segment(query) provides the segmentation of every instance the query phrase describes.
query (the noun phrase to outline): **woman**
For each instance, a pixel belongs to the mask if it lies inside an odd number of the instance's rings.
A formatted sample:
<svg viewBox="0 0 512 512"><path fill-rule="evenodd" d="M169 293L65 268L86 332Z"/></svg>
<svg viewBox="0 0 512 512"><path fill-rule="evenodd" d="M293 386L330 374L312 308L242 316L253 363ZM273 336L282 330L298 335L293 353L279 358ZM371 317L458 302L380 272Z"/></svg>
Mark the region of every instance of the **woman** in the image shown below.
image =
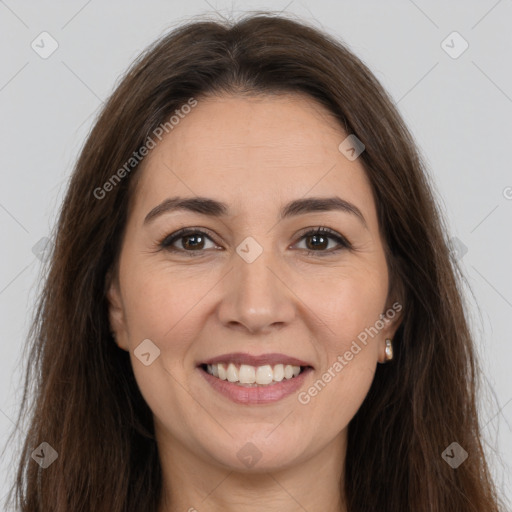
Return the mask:
<svg viewBox="0 0 512 512"><path fill-rule="evenodd" d="M340 43L302 23L264 13L248 17L230 27L210 21L188 23L165 36L137 60L105 106L80 155L61 211L49 272L35 321L22 410L26 410L31 385L36 384L36 396L15 486L19 511L66 511L291 510L360 512L377 511L497 511L499 504L482 449L475 397L478 374L455 264L450 259L444 227L414 142L387 94L364 64Z"/></svg>

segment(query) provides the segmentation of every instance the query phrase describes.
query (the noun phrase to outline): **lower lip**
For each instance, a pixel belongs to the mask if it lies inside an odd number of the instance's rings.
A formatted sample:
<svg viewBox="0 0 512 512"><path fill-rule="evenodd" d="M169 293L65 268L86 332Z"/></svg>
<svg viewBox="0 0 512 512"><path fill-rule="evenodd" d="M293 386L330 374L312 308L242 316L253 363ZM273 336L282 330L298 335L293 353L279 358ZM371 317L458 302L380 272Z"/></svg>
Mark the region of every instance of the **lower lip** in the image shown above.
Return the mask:
<svg viewBox="0 0 512 512"><path fill-rule="evenodd" d="M308 367L297 376L290 379L284 379L280 382L273 384L251 387L244 387L213 376L200 367L196 368L214 389L236 403L250 405L272 403L282 399L298 390L304 383L305 379L313 369Z"/></svg>

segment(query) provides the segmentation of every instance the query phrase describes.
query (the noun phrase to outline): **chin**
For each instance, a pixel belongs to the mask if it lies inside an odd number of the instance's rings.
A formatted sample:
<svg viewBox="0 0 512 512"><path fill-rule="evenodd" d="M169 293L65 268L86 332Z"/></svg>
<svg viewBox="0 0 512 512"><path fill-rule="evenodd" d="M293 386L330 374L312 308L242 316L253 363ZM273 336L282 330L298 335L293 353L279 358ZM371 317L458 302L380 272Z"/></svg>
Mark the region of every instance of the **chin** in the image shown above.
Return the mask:
<svg viewBox="0 0 512 512"><path fill-rule="evenodd" d="M235 471L245 473L252 473L256 474L287 469L298 462L298 454L303 452L303 449L298 449L297 445L290 444L289 440L284 444L286 436L277 437L271 441L265 438L269 434L249 435L243 436L233 439L229 439L227 445L224 447L217 442L211 451L206 448L211 454L211 456L223 466Z"/></svg>

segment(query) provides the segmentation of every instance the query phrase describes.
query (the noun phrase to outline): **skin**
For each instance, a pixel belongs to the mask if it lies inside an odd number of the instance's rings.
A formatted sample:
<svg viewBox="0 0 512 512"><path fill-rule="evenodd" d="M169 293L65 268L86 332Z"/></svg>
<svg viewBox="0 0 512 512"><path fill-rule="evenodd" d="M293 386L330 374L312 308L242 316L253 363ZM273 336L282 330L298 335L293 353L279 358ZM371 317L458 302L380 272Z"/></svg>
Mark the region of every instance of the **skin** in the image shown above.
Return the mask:
<svg viewBox="0 0 512 512"><path fill-rule="evenodd" d="M341 489L348 426L370 388L378 362L385 362L385 338L392 338L399 324L399 315L385 325L307 405L299 403L296 393L269 405L237 405L213 389L195 367L200 361L229 352L246 352L257 355L276 351L305 360L315 368L299 391L307 390L351 345L359 334L377 321L393 302L388 296L389 275L374 200L361 160L349 161L337 148L347 135L326 109L308 96L289 94L243 97L237 95L205 98L146 156L129 216L118 265L108 290L110 321L119 347L129 351L137 384L153 413L165 487L159 511L292 511L301 510L330 512L346 510ZM144 218L157 204L172 196L206 196L229 204L230 214L221 219L186 211L167 212L144 225ZM325 197L336 195L355 205L365 217L367 228L355 215L340 211L312 212L279 221L279 209L287 202L305 197ZM158 247L162 239L183 227L203 228L213 234L198 243L202 250L182 248L191 238L174 241L175 253ZM340 245L332 238L318 249L302 232L325 225L348 239L354 248L327 253ZM264 250L254 262L248 264L235 250L248 235L254 238ZM160 349L160 356L145 367L133 353L144 339L149 339ZM249 440L258 448L262 458L250 469L241 462L236 454Z"/></svg>

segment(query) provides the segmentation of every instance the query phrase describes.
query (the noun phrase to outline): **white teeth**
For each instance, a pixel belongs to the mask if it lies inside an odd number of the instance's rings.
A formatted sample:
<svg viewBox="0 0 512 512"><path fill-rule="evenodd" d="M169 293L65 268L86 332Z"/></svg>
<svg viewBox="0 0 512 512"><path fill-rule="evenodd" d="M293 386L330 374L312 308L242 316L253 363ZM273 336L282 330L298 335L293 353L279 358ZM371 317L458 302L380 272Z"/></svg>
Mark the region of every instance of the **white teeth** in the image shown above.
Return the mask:
<svg viewBox="0 0 512 512"><path fill-rule="evenodd" d="M226 373L227 375L227 380L230 382L237 382L239 377L237 369L233 363L229 363Z"/></svg>
<svg viewBox="0 0 512 512"><path fill-rule="evenodd" d="M271 366L269 365L265 365L263 366L259 366L256 371L256 383L259 384L264 384L262 385L269 384L273 379L273 371Z"/></svg>
<svg viewBox="0 0 512 512"><path fill-rule="evenodd" d="M226 372L225 368L223 364L220 364L216 365L211 365L213 366L217 366L218 368L218 378L222 380L226 380L227 378Z"/></svg>
<svg viewBox="0 0 512 512"><path fill-rule="evenodd" d="M249 384L255 383L256 381L256 372L254 367L247 365L243 364L240 366L239 375L239 379L240 383Z"/></svg>
<svg viewBox="0 0 512 512"><path fill-rule="evenodd" d="M207 372L212 375L222 380L227 380L233 383L237 382L241 384L249 384L267 385L273 382L280 382L284 379L290 379L299 375L301 371L299 366L278 364L274 366L266 365L256 367L249 365L241 364L239 368L233 363L226 365L221 363L219 364L207 365Z"/></svg>
<svg viewBox="0 0 512 512"><path fill-rule="evenodd" d="M282 381L284 377L284 366L283 364L279 364L274 366L273 373L273 380L277 381L278 382ZM300 366L299 369L300 371Z"/></svg>

